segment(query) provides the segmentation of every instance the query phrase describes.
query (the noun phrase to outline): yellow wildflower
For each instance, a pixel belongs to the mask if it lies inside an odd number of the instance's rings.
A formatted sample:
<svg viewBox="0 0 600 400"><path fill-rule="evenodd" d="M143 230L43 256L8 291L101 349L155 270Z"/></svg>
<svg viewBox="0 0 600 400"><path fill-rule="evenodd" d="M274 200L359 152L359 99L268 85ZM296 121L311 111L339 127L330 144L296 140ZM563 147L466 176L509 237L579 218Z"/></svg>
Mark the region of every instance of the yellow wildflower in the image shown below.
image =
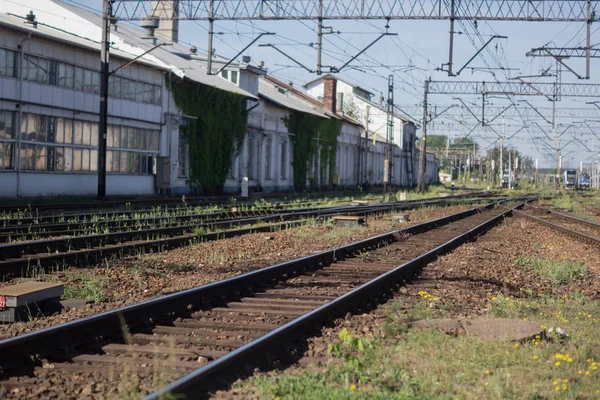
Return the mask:
<svg viewBox="0 0 600 400"><path fill-rule="evenodd" d="M353 391L355 391L357 387L355 387L357 386L353 384L350 386L350 390Z"/></svg>
<svg viewBox="0 0 600 400"><path fill-rule="evenodd" d="M561 362L560 364L560 361L556 361L555 364L556 367L560 366Z"/></svg>

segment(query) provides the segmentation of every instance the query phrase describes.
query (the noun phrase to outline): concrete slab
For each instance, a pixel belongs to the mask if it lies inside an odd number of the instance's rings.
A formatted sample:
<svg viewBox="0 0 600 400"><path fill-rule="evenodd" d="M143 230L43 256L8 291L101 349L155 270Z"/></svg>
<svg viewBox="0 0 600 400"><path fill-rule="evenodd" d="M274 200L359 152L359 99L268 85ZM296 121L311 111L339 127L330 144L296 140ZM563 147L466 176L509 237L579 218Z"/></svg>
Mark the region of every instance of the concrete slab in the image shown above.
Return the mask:
<svg viewBox="0 0 600 400"><path fill-rule="evenodd" d="M396 215L392 216L392 221L396 223L405 223L410 221L410 216L407 214L403 215Z"/></svg>
<svg viewBox="0 0 600 400"><path fill-rule="evenodd" d="M462 325L459 320L453 319L433 319L431 320L421 320L413 322L411 325L412 328L427 329L427 328L439 330L448 333L457 334L464 333L464 329Z"/></svg>
<svg viewBox="0 0 600 400"><path fill-rule="evenodd" d="M514 341L522 341L531 339L538 335L542 335L545 331L540 327L540 323L532 321L527 321L515 319L496 319L478 318L474 319L462 320L461 323L465 330L467 335L477 337L486 340L497 340L495 339Z"/></svg>
<svg viewBox="0 0 600 400"><path fill-rule="evenodd" d="M64 285L58 283L31 281L21 283L0 288L0 297L3 297L5 307L13 308L54 298L60 297L64 292Z"/></svg>
<svg viewBox="0 0 600 400"><path fill-rule="evenodd" d="M365 220L364 217L354 216L333 216L332 219L333 223L337 226L360 226L365 224Z"/></svg>
<svg viewBox="0 0 600 400"><path fill-rule="evenodd" d="M544 331L538 322L513 319L499 319L478 318L474 319L443 319L421 320L410 323L412 328L425 329L425 328L434 329L453 334L465 334L485 340L492 340L525 341L533 338L538 335L542 336Z"/></svg>

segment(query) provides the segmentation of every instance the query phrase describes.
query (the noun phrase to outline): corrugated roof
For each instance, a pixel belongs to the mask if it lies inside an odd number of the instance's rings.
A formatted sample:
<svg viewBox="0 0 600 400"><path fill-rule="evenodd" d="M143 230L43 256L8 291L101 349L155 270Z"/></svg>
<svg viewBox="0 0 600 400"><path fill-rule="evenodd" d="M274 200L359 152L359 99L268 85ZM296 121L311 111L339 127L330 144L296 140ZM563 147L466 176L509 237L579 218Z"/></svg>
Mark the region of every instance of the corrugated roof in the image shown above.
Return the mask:
<svg viewBox="0 0 600 400"><path fill-rule="evenodd" d="M264 79L259 79L259 95L280 106L290 109L314 115L325 118L330 118L325 114L325 110L316 106L294 94L294 93L286 88L277 85Z"/></svg>
<svg viewBox="0 0 600 400"><path fill-rule="evenodd" d="M0 22L5 25L57 40L99 51L100 46L102 17L97 14L60 1L50 0L19 0L19 3L7 0L0 0L0 6L3 12L0 16ZM206 74L206 70L202 63L180 57L177 52L189 52L189 48L175 43L171 46L162 46L141 57L137 62L157 68L170 71L180 77L189 79L195 82L256 99L256 96L217 76ZM143 39L144 30L124 23L118 25L116 31L111 31L111 54L128 59L132 59L151 49L155 45L151 40ZM26 24L16 16L24 16L32 9L39 24L37 29Z"/></svg>

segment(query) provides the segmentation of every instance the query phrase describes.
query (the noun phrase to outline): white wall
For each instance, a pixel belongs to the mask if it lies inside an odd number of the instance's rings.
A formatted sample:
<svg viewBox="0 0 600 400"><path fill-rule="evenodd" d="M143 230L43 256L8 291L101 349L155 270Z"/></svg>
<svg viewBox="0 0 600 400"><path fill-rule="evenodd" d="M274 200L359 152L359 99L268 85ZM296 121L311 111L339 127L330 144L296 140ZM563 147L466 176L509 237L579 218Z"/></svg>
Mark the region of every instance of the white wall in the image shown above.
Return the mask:
<svg viewBox="0 0 600 400"><path fill-rule="evenodd" d="M15 111L19 109L19 87L22 87L20 110L27 113L97 122L99 118L99 95L23 80L20 85L18 77L0 76L0 110ZM167 104L167 98L163 71L137 64L133 64L117 72L119 76L162 86L162 105L148 104L110 97L108 102L109 124L156 130L161 130L160 147L161 153L166 153L166 129L163 125L163 106ZM17 171L0 171L0 196L6 197L23 196L80 195L93 195L97 193L97 173L33 172L19 172L19 193L17 189ZM97 71L99 70L99 54L93 51L32 35L31 39L22 42L24 53L63 62ZM107 195L146 194L155 194L153 175L109 174L107 176ZM0 30L0 47L16 52L18 59L18 47L25 35L2 26ZM123 64L127 61L111 56L111 70ZM15 128L15 145L20 141L20 128ZM15 127L19 127L18 112Z"/></svg>
<svg viewBox="0 0 600 400"><path fill-rule="evenodd" d="M20 182L22 197L35 197L69 195L93 196L97 194L97 174L93 173L69 174L42 173L32 172L21 172L18 179L17 172L1 172L0 177L0 197L15 197L17 192L17 178ZM106 190L108 195L148 195L154 193L154 177L146 175L142 176L124 175L107 175Z"/></svg>

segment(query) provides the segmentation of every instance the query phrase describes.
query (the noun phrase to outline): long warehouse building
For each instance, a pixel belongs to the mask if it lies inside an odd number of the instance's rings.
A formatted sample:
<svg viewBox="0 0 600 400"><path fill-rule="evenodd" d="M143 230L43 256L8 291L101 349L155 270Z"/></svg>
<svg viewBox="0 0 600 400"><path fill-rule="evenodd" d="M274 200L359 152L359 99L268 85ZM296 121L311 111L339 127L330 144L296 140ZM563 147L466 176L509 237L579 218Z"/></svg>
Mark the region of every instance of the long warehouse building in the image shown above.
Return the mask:
<svg viewBox="0 0 600 400"><path fill-rule="evenodd" d="M107 195L146 195L158 193L180 194L221 191L235 193L247 184L251 191L284 191L336 187L355 187L360 184L382 184L385 147L384 133L364 128L370 125L363 115L350 113L339 105L342 98L336 87L349 90L343 78L331 76L310 84L307 91L303 91L268 74L261 61L253 65L248 59L225 66L228 60L218 57L213 58L213 74L207 74L207 57L192 47L177 42L177 20L163 26L157 22L157 30L118 23L111 31L111 45L107 150ZM18 3L0 0L0 197L76 195L95 195L97 188L101 15L56 0L22 0ZM397 186L412 186L417 181L419 152L415 147L415 125L395 115L395 124L401 124L404 137L395 139L392 179ZM177 96L177 87L231 99L219 108L211 104L192 115L186 113L187 106ZM311 118L320 127L308 159L293 146L303 132L293 132L292 118ZM221 114L247 116L246 120L230 129L241 130L234 139L206 137L209 117L219 121ZM437 182L438 163L433 154L427 154L427 182ZM324 139L325 126L337 126L335 138ZM318 84L326 85L328 89L319 91ZM354 87L354 93L362 94L360 87ZM371 100L362 95L362 105ZM246 111L234 108L241 103Z"/></svg>

